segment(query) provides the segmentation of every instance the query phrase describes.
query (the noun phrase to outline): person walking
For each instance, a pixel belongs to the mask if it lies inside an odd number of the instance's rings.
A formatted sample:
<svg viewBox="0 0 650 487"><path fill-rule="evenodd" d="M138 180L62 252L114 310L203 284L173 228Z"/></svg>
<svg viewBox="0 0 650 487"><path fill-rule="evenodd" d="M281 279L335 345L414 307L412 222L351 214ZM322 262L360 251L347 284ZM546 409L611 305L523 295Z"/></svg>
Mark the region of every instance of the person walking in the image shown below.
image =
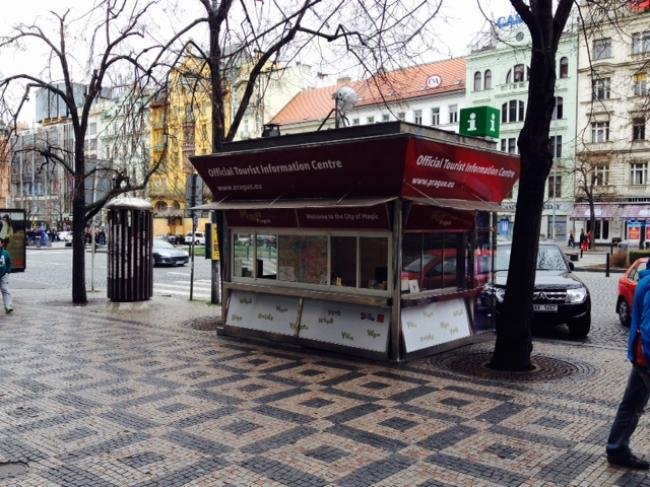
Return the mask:
<svg viewBox="0 0 650 487"><path fill-rule="evenodd" d="M586 236L584 232L584 229L581 229L581 232L579 238L579 243L580 249L584 250L584 245L586 238Z"/></svg>
<svg viewBox="0 0 650 487"><path fill-rule="evenodd" d="M12 297L9 287L9 279L8 275L11 271L11 259L6 247L7 243L3 240L0 240L0 289L6 313L8 314L13 312Z"/></svg>
<svg viewBox="0 0 650 487"><path fill-rule="evenodd" d="M633 454L629 446L629 441L637 426L641 415L650 397L650 271L646 264L646 269L640 272L637 286L633 301L629 334L627 356L632 363L632 368L623 397L618 409L608 437L606 449L607 459L610 464L641 470L648 470L650 466L649 462Z"/></svg>
<svg viewBox="0 0 650 487"><path fill-rule="evenodd" d="M575 240L573 231L571 229L568 242L568 246L571 248L574 248L575 244Z"/></svg>

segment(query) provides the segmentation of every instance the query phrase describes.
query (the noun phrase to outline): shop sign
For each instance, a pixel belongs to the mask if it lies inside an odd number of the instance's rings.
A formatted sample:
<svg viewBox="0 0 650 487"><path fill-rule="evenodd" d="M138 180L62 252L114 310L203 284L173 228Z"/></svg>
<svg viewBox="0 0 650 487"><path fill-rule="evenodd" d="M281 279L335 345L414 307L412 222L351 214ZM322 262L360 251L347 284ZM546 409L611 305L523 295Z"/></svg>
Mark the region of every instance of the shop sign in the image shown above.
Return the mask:
<svg viewBox="0 0 650 487"><path fill-rule="evenodd" d="M454 300L435 302L420 306L403 308L401 314L402 332L407 353L438 345L469 336L470 332L469 320L464 299L454 299Z"/></svg>
<svg viewBox="0 0 650 487"><path fill-rule="evenodd" d="M326 301L312 300L308 299L304 301L299 337L301 338L378 352L386 352L387 348L390 319L390 309Z"/></svg>
<svg viewBox="0 0 650 487"><path fill-rule="evenodd" d="M498 109L488 106L477 106L479 107L464 108L460 110L460 115L459 134L467 136L471 136L499 138L500 132L500 114Z"/></svg>
<svg viewBox="0 0 650 487"><path fill-rule="evenodd" d="M426 88L431 89L439 87L442 83L442 79L441 76L437 75L430 75L426 80Z"/></svg>
<svg viewBox="0 0 650 487"><path fill-rule="evenodd" d="M268 294L246 292L234 290L231 294L226 321L226 325L230 326L286 335L295 335L298 324L298 298L292 297L286 297Z"/></svg>
<svg viewBox="0 0 650 487"><path fill-rule="evenodd" d="M231 227L270 227L293 228L296 226L296 217L294 209L251 209L247 210L228 210L225 212L227 224Z"/></svg>
<svg viewBox="0 0 650 487"><path fill-rule="evenodd" d="M511 15L498 17L495 23L496 27L500 29L505 29L507 28L512 29L522 24L523 21L519 14L513 14Z"/></svg>
<svg viewBox="0 0 650 487"><path fill-rule="evenodd" d="M10 255L12 272L21 272L25 270L26 264L26 230L25 211L21 209L4 209L0 208L0 238L6 242L6 249Z"/></svg>
<svg viewBox="0 0 650 487"><path fill-rule="evenodd" d="M298 226L304 228L326 228L349 229L376 229L389 230L388 212L386 203L370 207L351 207L329 208L305 208L297 210Z"/></svg>
<svg viewBox="0 0 650 487"><path fill-rule="evenodd" d="M495 151L485 151L466 146L461 146L414 138L409 144L402 192L403 196L420 197L424 194L436 198L443 198L495 202L499 203L511 190L519 175L519 157Z"/></svg>
<svg viewBox="0 0 650 487"><path fill-rule="evenodd" d="M357 140L335 143L331 142L317 145L285 147L271 150L209 155L191 158L197 170L213 193L221 199L234 200L257 200L274 199L280 196L284 198L315 198L322 197L395 195L399 193L402 176L402 163L406 150L408 137L375 140Z"/></svg>
<svg viewBox="0 0 650 487"><path fill-rule="evenodd" d="M466 231L471 230L474 226L474 216L473 212L469 212L455 211L451 209L420 205L413 205L408 215L405 227L406 231L428 231L432 230L443 231Z"/></svg>

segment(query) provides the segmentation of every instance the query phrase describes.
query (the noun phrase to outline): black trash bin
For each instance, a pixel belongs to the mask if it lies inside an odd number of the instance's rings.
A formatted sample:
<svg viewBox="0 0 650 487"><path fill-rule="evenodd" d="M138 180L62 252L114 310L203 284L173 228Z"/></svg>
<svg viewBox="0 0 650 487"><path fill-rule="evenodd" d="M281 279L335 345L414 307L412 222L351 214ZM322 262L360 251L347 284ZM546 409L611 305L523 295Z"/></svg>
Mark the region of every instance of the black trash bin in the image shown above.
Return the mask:
<svg viewBox="0 0 650 487"><path fill-rule="evenodd" d="M107 291L108 298L115 302L125 302L144 301L150 299L153 293L153 272L152 239L153 228L152 207L148 201L138 198L118 198L108 203L108 235L107 250L108 254Z"/></svg>

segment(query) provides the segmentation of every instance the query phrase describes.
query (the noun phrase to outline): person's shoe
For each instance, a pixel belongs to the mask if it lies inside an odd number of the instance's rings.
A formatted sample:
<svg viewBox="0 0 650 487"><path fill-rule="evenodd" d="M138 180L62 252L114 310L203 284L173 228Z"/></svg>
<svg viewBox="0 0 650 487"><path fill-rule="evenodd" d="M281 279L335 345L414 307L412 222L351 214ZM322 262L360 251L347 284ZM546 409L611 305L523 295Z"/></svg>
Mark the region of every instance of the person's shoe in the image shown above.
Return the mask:
<svg viewBox="0 0 650 487"><path fill-rule="evenodd" d="M7 314L9 314L13 312L13 307L11 306L7 306L5 307L6 313Z"/></svg>
<svg viewBox="0 0 650 487"><path fill-rule="evenodd" d="M640 470L648 470L650 467L650 463L647 461L638 457L631 453L626 454L612 455L607 455L607 459L610 464L623 467Z"/></svg>

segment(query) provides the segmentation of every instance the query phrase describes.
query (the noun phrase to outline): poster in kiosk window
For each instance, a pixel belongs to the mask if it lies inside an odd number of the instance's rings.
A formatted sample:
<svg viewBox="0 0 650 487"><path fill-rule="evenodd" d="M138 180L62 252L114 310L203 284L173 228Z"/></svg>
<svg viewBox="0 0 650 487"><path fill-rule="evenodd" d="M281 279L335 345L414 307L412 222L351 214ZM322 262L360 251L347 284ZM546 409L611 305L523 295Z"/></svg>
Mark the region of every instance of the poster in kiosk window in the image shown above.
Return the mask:
<svg viewBox="0 0 650 487"><path fill-rule="evenodd" d="M26 265L26 228L25 211L21 209L0 209L0 238L6 242L6 248L10 255L11 259L12 272L21 272L25 271Z"/></svg>

